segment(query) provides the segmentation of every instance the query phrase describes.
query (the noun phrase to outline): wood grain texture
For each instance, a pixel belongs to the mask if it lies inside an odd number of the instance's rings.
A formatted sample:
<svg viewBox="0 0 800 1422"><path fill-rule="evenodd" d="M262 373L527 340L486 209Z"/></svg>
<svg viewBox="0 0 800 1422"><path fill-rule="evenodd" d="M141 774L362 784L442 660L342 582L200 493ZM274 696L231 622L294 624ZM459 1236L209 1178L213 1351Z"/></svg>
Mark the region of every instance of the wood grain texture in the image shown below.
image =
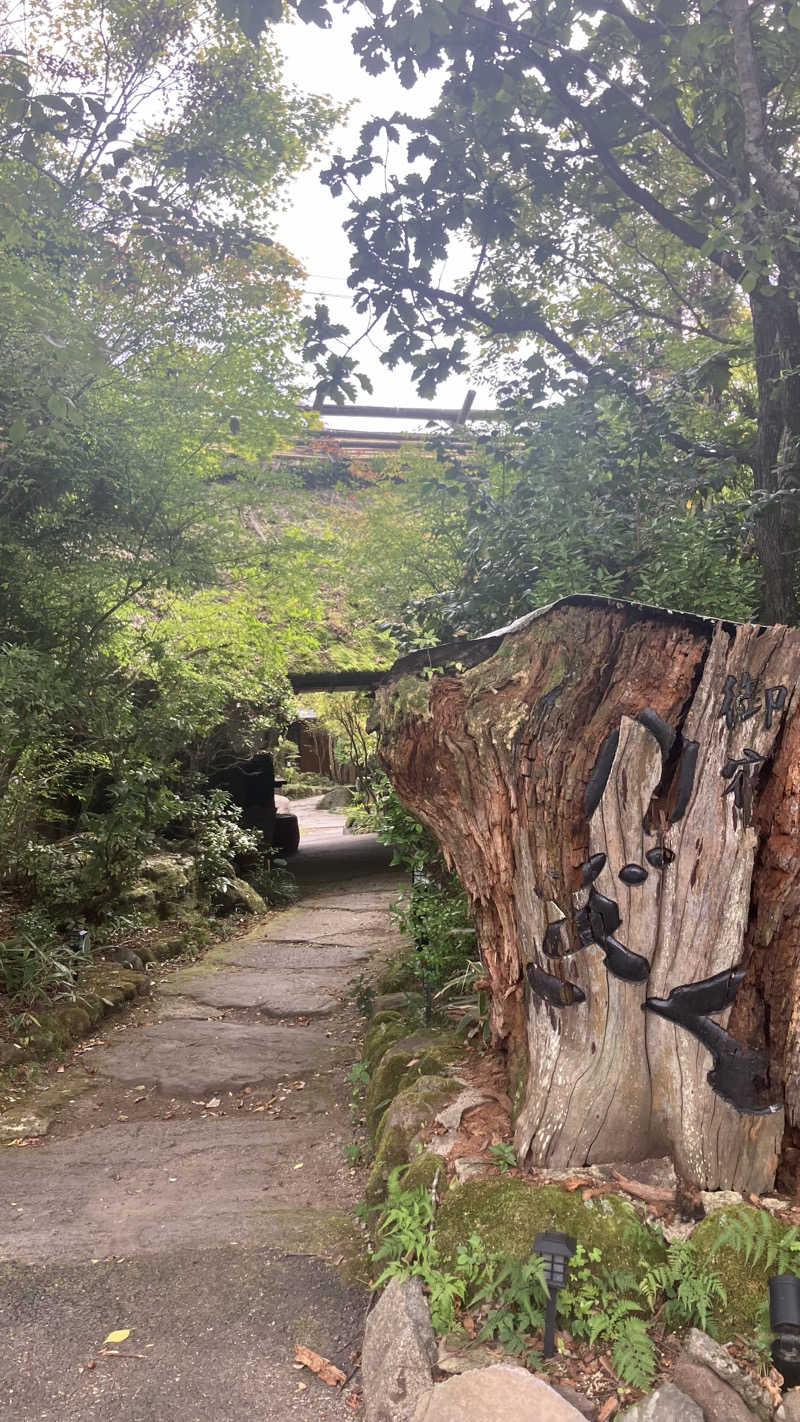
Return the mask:
<svg viewBox="0 0 800 1422"><path fill-rule="evenodd" d="M773 1184L784 1116L742 1114L709 1086L710 1053L687 1029L642 1008L646 998L668 999L670 990L746 963L746 977L734 1007L712 1017L745 1044L767 1051L771 1090L800 1124L800 951L800 717L796 717L800 632L784 628L733 627L597 599L567 599L509 631L482 661L472 643L467 670L431 672L406 660L378 693L381 756L402 800L432 829L470 895L491 994L493 1039L506 1047L515 1088L516 1149L535 1163L559 1168L672 1153L681 1177L704 1188L766 1189ZM601 852L607 859L592 888L619 907L618 941L651 965L647 982L622 981L607 970L603 946L580 947L575 918L593 891L582 882L581 865ZM587 1000L559 1009L532 992L524 972L529 962L582 990ZM726 677L740 686L746 674L762 699L759 712L730 726L722 712ZM600 748L612 732L619 736L600 803L587 819L585 795ZM764 691L785 685L785 703L765 726ZM681 817L681 763L697 760ZM619 880L625 865L646 869L640 883ZM661 869L646 858L655 847L675 856ZM734 775L728 762L743 762L737 795ZM545 940L548 924L564 919L557 934ZM660 717L678 738L660 735Z"/></svg>

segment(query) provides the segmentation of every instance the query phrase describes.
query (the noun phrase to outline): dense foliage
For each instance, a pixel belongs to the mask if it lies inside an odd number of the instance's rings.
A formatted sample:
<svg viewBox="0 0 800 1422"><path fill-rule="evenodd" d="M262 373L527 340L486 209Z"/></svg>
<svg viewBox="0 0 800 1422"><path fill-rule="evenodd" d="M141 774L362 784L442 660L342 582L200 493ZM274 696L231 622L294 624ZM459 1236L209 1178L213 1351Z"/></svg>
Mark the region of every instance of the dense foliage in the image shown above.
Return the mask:
<svg viewBox="0 0 800 1422"><path fill-rule="evenodd" d="M654 4L506 3L502 0L366 0L353 44L369 74L393 67L407 88L430 71L442 71L441 99L423 118L394 113L366 124L356 153L335 159L328 176L333 190L352 193L353 276L361 310L384 321L391 340L387 360L409 362L428 394L448 372L469 370L479 341L496 361L512 358L532 400L579 387L631 401L648 418L661 414L663 444L711 462L732 458L753 472L753 538L760 567L760 613L766 621L798 621L798 538L800 175L798 163L800 8L705 0L693 8L659 0ZM676 338L720 392L744 359L752 372L748 402L714 427L674 406L660 377L662 354ZM272 0L227 0L251 33L275 17ZM300 18L325 25L344 0L297 0Z"/></svg>
<svg viewBox="0 0 800 1422"><path fill-rule="evenodd" d="M57 921L105 910L148 849L193 806L210 770L269 743L289 713L286 652L269 624L270 596L255 584L262 559L242 521L246 501L267 496L266 458L278 440L303 423L297 410L300 333L294 309L299 272L271 237L271 219L283 184L320 140L332 115L327 105L287 91L272 47L254 47L200 0L49 4L29 9L24 27L9 16L3 24L0 84L0 540L0 879L48 906Z"/></svg>

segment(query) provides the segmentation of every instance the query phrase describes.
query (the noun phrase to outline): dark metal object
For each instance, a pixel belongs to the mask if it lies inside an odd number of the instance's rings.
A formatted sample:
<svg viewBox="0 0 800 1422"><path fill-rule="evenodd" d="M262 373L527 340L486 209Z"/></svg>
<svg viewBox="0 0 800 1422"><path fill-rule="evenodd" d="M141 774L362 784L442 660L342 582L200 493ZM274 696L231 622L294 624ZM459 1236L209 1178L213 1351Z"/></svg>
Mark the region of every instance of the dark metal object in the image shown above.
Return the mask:
<svg viewBox="0 0 800 1422"><path fill-rule="evenodd" d="M783 1392L800 1385L800 1278L790 1274L771 1276L768 1281L770 1329L777 1336L772 1346L771 1354L774 1365L783 1378Z"/></svg>
<svg viewBox="0 0 800 1422"><path fill-rule="evenodd" d="M650 849L646 852L645 857L650 865L655 868L661 869L665 868L675 860L675 854L672 850L665 846L658 846Z"/></svg>
<svg viewBox="0 0 800 1422"><path fill-rule="evenodd" d="M765 762L766 758L750 748L745 747L743 757L738 759L728 758L720 771L722 778L730 781L723 791L723 795L732 794L734 804L738 810L749 812L752 805L753 790L751 777L755 774L756 768Z"/></svg>
<svg viewBox="0 0 800 1422"><path fill-rule="evenodd" d="M566 920L562 919L556 922L549 923L544 935L543 950L548 957L557 958L565 956L565 950L561 932L562 926Z"/></svg>
<svg viewBox="0 0 800 1422"><path fill-rule="evenodd" d="M678 776L676 804L670 817L670 823L675 823L681 819L685 813L693 790L699 747L699 742L691 740L684 740L682 745Z"/></svg>
<svg viewBox="0 0 800 1422"><path fill-rule="evenodd" d="M569 1260L576 1250L576 1239L563 1233L549 1231L536 1234L533 1244L534 1251L540 1254L544 1263L544 1274L548 1289L548 1299L546 1307L543 1346L543 1358L553 1357L555 1350L555 1329L557 1292L566 1286Z"/></svg>
<svg viewBox="0 0 800 1422"><path fill-rule="evenodd" d="M69 931L69 946L73 951L83 953L87 952L90 945L89 934L86 929L74 928Z"/></svg>
<svg viewBox="0 0 800 1422"><path fill-rule="evenodd" d="M595 943L594 932L590 920L588 907L584 906L575 916L575 923L579 941L579 948L585 948Z"/></svg>
<svg viewBox="0 0 800 1422"><path fill-rule="evenodd" d="M618 746L620 733L618 729L609 733L602 742L592 771L587 786L585 794L585 811L587 818L590 818L599 804L606 787Z"/></svg>
<svg viewBox="0 0 800 1422"><path fill-rule="evenodd" d="M527 979L532 992L554 1007L563 1008L578 1005L586 1000L586 995L579 986L548 973L538 965L529 962L526 969Z"/></svg>
<svg viewBox="0 0 800 1422"><path fill-rule="evenodd" d="M424 1012L424 1018L426 1025L430 1024L432 1016L432 993L431 986L423 966L421 970L421 974L425 1005ZM412 889L426 888L432 886L434 880L426 872L414 866L411 872ZM421 954L426 950L429 941L427 935L415 935L414 943L416 951Z"/></svg>
<svg viewBox="0 0 800 1422"><path fill-rule="evenodd" d="M620 881L627 885L638 885L644 882L648 876L647 871L643 866L635 863L630 863L623 866L618 875Z"/></svg>
<svg viewBox="0 0 800 1422"><path fill-rule="evenodd" d="M605 964L608 972L625 982L645 982L650 972L650 964L647 959L628 948L612 935L608 935L601 945L605 955Z"/></svg>
<svg viewBox="0 0 800 1422"><path fill-rule="evenodd" d="M720 1012L733 1003L746 973L744 967L732 967L708 978L673 988L666 1001L675 1005L675 1011L680 1014L677 1020L687 1017Z"/></svg>
<svg viewBox="0 0 800 1422"><path fill-rule="evenodd" d="M712 1056L713 1066L707 1075L708 1082L721 1098L743 1114L763 1115L772 1114L780 1109L780 1104L768 1100L767 1063L762 1052L744 1046L710 1017L691 1012L681 994L684 989L676 988L667 999L647 998L642 1008L681 1026L697 1039ZM706 988L713 978L698 985Z"/></svg>
<svg viewBox="0 0 800 1422"><path fill-rule="evenodd" d="M676 737L676 732L660 715L651 708L647 707L639 711L635 717L636 721L648 729L658 742L661 752L663 761L667 760L672 750Z"/></svg>
<svg viewBox="0 0 800 1422"><path fill-rule="evenodd" d="M581 865L581 887L587 887L593 883L602 871L606 864L606 855L602 852L597 852Z"/></svg>
<svg viewBox="0 0 800 1422"><path fill-rule="evenodd" d="M590 893L587 906L590 922L594 937L594 941L602 946L607 936L615 933L621 923L621 919L617 902L599 893L593 888Z"/></svg>

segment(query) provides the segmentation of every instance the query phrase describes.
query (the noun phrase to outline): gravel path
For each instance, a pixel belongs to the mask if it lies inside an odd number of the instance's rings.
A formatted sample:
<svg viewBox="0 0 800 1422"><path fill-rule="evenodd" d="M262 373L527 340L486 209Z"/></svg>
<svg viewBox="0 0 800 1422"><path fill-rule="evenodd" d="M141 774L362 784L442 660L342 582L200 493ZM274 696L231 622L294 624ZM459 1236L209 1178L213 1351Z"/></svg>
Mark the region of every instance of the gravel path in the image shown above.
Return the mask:
<svg viewBox="0 0 800 1422"><path fill-rule="evenodd" d="M359 1234L351 1213L361 1185L344 1161L343 1146L352 1138L345 1073L359 1054L359 1023L347 984L397 944L388 908L401 886L374 838L343 836L341 818L301 803L301 850L293 864L303 889L299 905L266 919L250 935L213 950L197 965L164 973L153 996L77 1050L61 1077L51 1073L30 1111L44 1133L33 1142L0 1151L0 1413L18 1421L233 1422L286 1418L328 1419L357 1416L347 1398L293 1365L294 1343L304 1343L352 1374L369 1295L352 1281L345 1264L359 1249ZM130 1329L114 1354L100 1351L109 1332ZM58 1108L46 1107L59 1079L72 1095Z"/></svg>

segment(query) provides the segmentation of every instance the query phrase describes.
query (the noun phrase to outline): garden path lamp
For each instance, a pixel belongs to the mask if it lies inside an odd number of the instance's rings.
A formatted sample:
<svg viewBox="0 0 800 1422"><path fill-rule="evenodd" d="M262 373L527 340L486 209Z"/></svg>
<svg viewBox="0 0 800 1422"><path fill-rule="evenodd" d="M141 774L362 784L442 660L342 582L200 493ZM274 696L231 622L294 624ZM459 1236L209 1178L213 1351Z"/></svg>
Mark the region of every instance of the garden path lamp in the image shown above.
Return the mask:
<svg viewBox="0 0 800 1422"><path fill-rule="evenodd" d="M433 886L433 878L421 869L414 866L411 873L412 889L425 889ZM432 1014L432 1007L431 986L423 966L421 972L425 1004L425 1024L430 1025ZM414 936L414 944L417 952L423 954L428 945L428 936L416 930Z"/></svg>
<svg viewBox="0 0 800 1422"><path fill-rule="evenodd" d="M773 1363L784 1379L783 1391L800 1386L800 1278L790 1273L770 1277L768 1281L770 1325L771 1330L776 1336L771 1351Z"/></svg>
<svg viewBox="0 0 800 1422"><path fill-rule="evenodd" d="M545 1280L548 1286L548 1300L546 1305L543 1350L543 1358L553 1357L555 1350L555 1329L557 1292L566 1285L568 1263L576 1248L576 1239L566 1234L551 1231L537 1234L534 1239L533 1248L543 1259Z"/></svg>

